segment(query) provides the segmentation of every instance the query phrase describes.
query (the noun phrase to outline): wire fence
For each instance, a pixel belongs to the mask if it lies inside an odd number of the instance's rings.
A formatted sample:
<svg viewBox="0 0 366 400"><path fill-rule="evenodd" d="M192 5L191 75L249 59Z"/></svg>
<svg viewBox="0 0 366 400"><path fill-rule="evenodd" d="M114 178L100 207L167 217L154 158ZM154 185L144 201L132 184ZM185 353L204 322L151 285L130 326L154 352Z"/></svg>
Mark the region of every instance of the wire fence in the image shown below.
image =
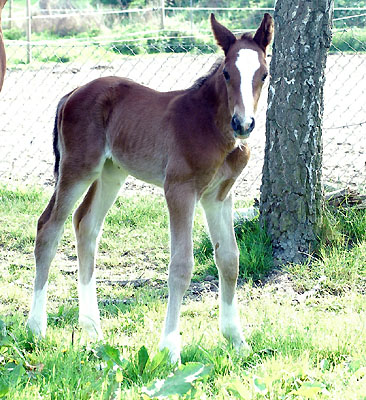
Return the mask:
<svg viewBox="0 0 366 400"><path fill-rule="evenodd" d="M0 101L0 182L33 185L53 185L52 127L57 103L62 96L73 89L95 78L112 75L124 76L158 90L166 91L186 88L207 72L220 54L213 42L196 39L201 35L176 35L173 31L165 32L162 37L145 29L143 37L118 40L104 36L92 39L88 38L28 41L24 40L5 40L8 62L8 69ZM336 29L338 39L331 48L326 69L324 124L323 135L324 143L323 176L325 182L333 187L352 185L366 187L366 142L365 137L366 115L366 45L357 27L344 26ZM259 195L265 143L265 116L267 87L264 87L257 114L256 129L249 140L251 148L251 160L240 178L236 191L240 197L253 197ZM263 10L251 11L254 22L263 15ZM127 187L141 186L131 179ZM169 24L168 17L169 9L165 8L166 17L165 24ZM33 55L28 63L29 50Z"/></svg>

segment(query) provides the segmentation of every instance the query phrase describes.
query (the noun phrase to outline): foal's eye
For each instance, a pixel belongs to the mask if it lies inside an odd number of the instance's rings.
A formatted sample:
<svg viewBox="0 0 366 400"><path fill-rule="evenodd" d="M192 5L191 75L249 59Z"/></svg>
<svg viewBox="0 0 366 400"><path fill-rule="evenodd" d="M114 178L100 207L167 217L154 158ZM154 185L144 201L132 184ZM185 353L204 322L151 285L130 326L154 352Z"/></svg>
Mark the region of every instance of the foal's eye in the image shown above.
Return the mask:
<svg viewBox="0 0 366 400"><path fill-rule="evenodd" d="M228 71L224 69L223 72L224 77L226 81L229 81L230 80L230 76L228 72L226 72Z"/></svg>
<svg viewBox="0 0 366 400"><path fill-rule="evenodd" d="M263 83L266 79L268 75L268 73L265 73L262 77L262 78Z"/></svg>

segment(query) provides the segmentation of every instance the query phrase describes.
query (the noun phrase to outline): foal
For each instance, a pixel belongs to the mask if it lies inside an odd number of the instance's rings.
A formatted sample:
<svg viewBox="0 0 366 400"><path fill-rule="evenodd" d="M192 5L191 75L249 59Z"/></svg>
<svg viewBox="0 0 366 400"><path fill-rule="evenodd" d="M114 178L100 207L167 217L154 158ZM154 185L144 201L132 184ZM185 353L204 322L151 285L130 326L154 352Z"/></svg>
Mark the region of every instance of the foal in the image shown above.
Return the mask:
<svg viewBox="0 0 366 400"><path fill-rule="evenodd" d="M266 49L272 38L273 24L271 16L266 13L254 37L247 34L238 39L226 28L218 23L212 13L211 25L216 40L223 50L226 58L214 66L209 74L186 91L158 92L124 78L108 77L97 79L75 90L62 98L58 106L54 130L55 168L57 182L53 196L38 222L35 249L36 271L33 299L27 326L36 334L45 335L47 322L46 307L47 282L50 264L55 255L57 246L63 231L64 222L78 199L88 189L86 196L74 214L73 221L76 235L79 266L79 323L91 337L102 338L99 313L96 294L95 253L99 234L106 214L113 203L126 177L130 174L137 178L163 187L169 211L170 221L171 253L168 282L169 299L160 348L168 347L172 362L179 360L180 352L179 316L183 295L189 285L193 266L192 231L193 217L196 204L200 200L204 209L214 249L220 280L220 326L222 333L238 347L246 345L242 335L236 303L235 290L238 273L238 252L233 229L231 187L249 160L249 147L239 141L248 137L255 125L254 115L263 83L267 75Z"/></svg>

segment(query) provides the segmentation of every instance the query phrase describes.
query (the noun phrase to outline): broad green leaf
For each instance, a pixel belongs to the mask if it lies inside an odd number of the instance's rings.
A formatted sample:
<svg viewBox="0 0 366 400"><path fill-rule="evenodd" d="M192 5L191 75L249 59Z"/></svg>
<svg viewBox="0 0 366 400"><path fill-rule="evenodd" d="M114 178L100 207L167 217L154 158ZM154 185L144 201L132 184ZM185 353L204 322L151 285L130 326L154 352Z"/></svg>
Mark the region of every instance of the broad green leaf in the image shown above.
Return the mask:
<svg viewBox="0 0 366 400"><path fill-rule="evenodd" d="M319 393L323 390L324 386L325 385L319 382L304 382L298 390L297 390L290 393L294 394L312 399L313 398Z"/></svg>
<svg viewBox="0 0 366 400"><path fill-rule="evenodd" d="M18 364L20 365L16 365L11 371L9 375L9 381L11 385L12 386L16 386L19 380L26 372L26 371L22 364Z"/></svg>
<svg viewBox="0 0 366 400"><path fill-rule="evenodd" d="M117 369L116 374L116 380L119 384L120 383L123 381L123 373L121 369Z"/></svg>
<svg viewBox="0 0 366 400"><path fill-rule="evenodd" d="M149 366L149 370L150 374L153 374L157 368L163 364L166 365L167 363L168 358L169 354L169 350L166 348L161 351L157 353L151 361L150 365Z"/></svg>
<svg viewBox="0 0 366 400"><path fill-rule="evenodd" d="M353 373L357 371L361 366L361 364L360 360L355 360L351 361L348 365L349 371Z"/></svg>
<svg viewBox="0 0 366 400"><path fill-rule="evenodd" d="M322 359L320 363L320 367L322 371L322 372L326 371L330 369L330 364L328 360L327 359L323 359L323 361Z"/></svg>
<svg viewBox="0 0 366 400"><path fill-rule="evenodd" d="M261 378L254 376L253 378L253 382L255 390L259 393L263 395L265 395L267 392L268 391L265 383Z"/></svg>
<svg viewBox="0 0 366 400"><path fill-rule="evenodd" d="M148 352L145 346L143 346L139 349L138 354L138 369L140 377L142 375L144 371L149 358Z"/></svg>
<svg viewBox="0 0 366 400"><path fill-rule="evenodd" d="M4 397L8 392L9 391L9 387L5 382L1 382L0 380L0 397Z"/></svg>
<svg viewBox="0 0 366 400"><path fill-rule="evenodd" d="M211 372L213 366L206 366L200 363L188 363L188 364L180 366L173 375L164 380L157 380L152 385L147 388L143 388L142 392L153 398L154 397L165 398L172 395L184 396L192 387L192 383L199 378L206 376Z"/></svg>
<svg viewBox="0 0 366 400"><path fill-rule="evenodd" d="M98 350L98 356L99 356L109 364L110 360L111 361L119 366L123 368L125 368L129 362L127 360L121 359L119 350L117 348L113 347L108 344L103 344L105 345L100 346Z"/></svg>
<svg viewBox="0 0 366 400"><path fill-rule="evenodd" d="M227 390L238 398L241 399L246 399L248 394L246 389L242 382L237 379L235 379L227 386Z"/></svg>

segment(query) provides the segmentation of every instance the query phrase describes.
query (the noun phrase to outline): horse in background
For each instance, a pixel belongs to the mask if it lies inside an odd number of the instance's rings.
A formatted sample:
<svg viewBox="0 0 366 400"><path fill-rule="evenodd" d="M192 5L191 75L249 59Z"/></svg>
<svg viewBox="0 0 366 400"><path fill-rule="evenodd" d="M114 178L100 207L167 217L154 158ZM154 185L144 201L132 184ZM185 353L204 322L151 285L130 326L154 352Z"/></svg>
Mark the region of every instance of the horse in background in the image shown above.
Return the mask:
<svg viewBox="0 0 366 400"><path fill-rule="evenodd" d="M79 198L87 191L83 201L74 213L73 220L76 236L79 267L79 324L93 338L102 338L102 333L96 291L95 255L100 231L106 215L128 174L163 188L169 212L171 249L168 282L169 293L167 311L160 344L161 349L168 348L172 363L180 360L180 344L179 321L183 296L189 285L194 264L192 234L194 210L199 200L203 206L214 250L215 260L219 273L220 295L220 331L237 347L248 347L242 334L235 294L239 268L239 254L233 227L233 204L231 188L248 162L250 151L245 141L255 128L255 113L263 84L268 74L266 50L273 36L273 19L267 12L254 36L247 34L237 37L211 15L211 27L217 42L226 56L214 64L210 72L185 91L158 92L125 78L105 77L94 80L64 96L58 104L54 128L54 141L56 186L52 198L38 221L35 249L36 273L32 303L28 321L29 328L37 335L45 336L47 324L46 304L49 269L63 231L64 223Z"/></svg>

